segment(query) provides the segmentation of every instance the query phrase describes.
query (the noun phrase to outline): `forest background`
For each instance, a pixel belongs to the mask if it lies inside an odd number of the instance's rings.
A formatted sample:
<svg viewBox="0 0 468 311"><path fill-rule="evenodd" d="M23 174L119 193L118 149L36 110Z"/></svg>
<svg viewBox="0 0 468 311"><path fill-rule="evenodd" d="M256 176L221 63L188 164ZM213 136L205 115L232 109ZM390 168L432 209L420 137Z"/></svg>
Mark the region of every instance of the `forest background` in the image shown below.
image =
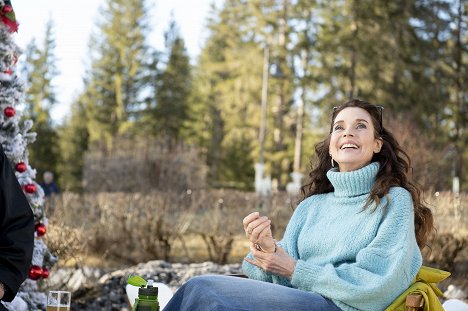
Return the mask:
<svg viewBox="0 0 468 311"><path fill-rule="evenodd" d="M30 161L41 175L46 170L54 172L62 193L50 200L50 224L47 244L64 260L75 262L79 256L105 258L123 263L134 263L157 258L169 260L211 260L221 263L239 259L245 247L236 248L238 237L242 235L240 221L247 212L259 209L277 219L276 235L280 235L297 200L284 192L292 171L307 174L316 143L326 136L333 107L351 98L357 97L385 107L383 114L384 125L393 131L412 157L413 173L438 216L440 238L446 233L453 250L446 254L435 252L432 256L450 257L445 265L451 269L459 254L466 250L468 231L466 212L467 170L466 131L468 92L468 2L461 0L414 0L402 1L362 0L307 1L265 0L227 0L219 7L213 7L206 24L209 33L195 64L191 65L184 41L173 19L165 31L165 50L159 50L149 44L148 0L106 0L91 36L83 90L72 103L70 114L60 126L53 124L50 113L60 91L53 85L57 74L53 20L48 22L43 42L32 41L26 49L22 71L26 82L25 115L33 120L38 139L30 148ZM254 194L254 164L263 162L274 186L272 194L264 197ZM206 245L206 254L196 253L197 246Z"/></svg>

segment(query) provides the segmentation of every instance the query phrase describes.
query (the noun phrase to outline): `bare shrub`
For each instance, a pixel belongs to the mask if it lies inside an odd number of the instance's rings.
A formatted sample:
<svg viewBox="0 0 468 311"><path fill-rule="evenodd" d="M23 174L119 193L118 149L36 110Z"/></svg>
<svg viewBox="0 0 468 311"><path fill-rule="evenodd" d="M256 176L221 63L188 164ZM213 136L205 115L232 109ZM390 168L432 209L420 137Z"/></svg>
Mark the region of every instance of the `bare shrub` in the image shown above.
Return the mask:
<svg viewBox="0 0 468 311"><path fill-rule="evenodd" d="M94 255L109 261L117 260L122 264L133 264L156 259L163 259L167 261L181 260L195 262L210 260L217 263L231 262L234 253L237 261L247 250L241 219L255 210L271 218L275 238L281 238L293 211L291 200L286 193L278 193L271 196L262 197L254 193L229 190L210 190L202 189L177 192L122 193L78 194L64 193L57 197L55 211L50 219L48 238L53 238L55 242L49 243L52 249L66 258L76 253ZM454 273L452 279L466 274L467 251L468 225L467 194L456 196L449 192L444 192L437 195L431 194L426 198L433 211L438 230L432 241L432 250L426 257L430 265L445 269ZM180 243L185 259L180 253Z"/></svg>
<svg viewBox="0 0 468 311"><path fill-rule="evenodd" d="M82 232L82 237L79 241L89 253L96 254L102 258L117 259L132 264L154 259L170 260L173 255L173 248L177 241L182 245L188 260L197 262L200 258L192 257L186 246L186 240L198 235L204 242L207 258L215 262L224 263L228 261L235 239L244 238L241 220L250 212L259 211L273 219L275 236L281 237L287 222L292 214L288 196L284 194L279 194L269 197L260 197L253 193L228 190L190 190L181 193L171 192L127 193L120 192L112 193L86 194L81 195L65 193L60 196L56 203L56 210L50 221Z"/></svg>
<svg viewBox="0 0 468 311"><path fill-rule="evenodd" d="M429 261L435 263L439 267L445 270L453 271L455 262L459 258L457 258L461 253L468 245L468 237L457 237L450 233L443 233L435 236L433 240L432 249L431 253L429 257ZM467 261L468 257L463 260Z"/></svg>
<svg viewBox="0 0 468 311"><path fill-rule="evenodd" d="M457 271L457 262L468 264L467 250L468 244L468 195L464 193L459 194L455 194L451 192L436 192L427 196L427 201L433 212L436 230L431 238L430 252L427 257L428 261L440 268L450 271ZM462 273L468 273L468 270Z"/></svg>
<svg viewBox="0 0 468 311"><path fill-rule="evenodd" d="M284 230L286 224L292 211L285 209L286 203L288 199L284 194L275 196L261 197L256 194L230 190L212 190L208 191L198 191L193 194L193 204L197 206L196 210L198 214L196 223L194 223L191 230L202 238L206 246L210 260L216 263L223 264L227 263L236 237L244 235L242 224L242 219L248 214L254 211L259 211L264 214L277 221L272 222L277 224L276 231ZM283 203L280 208L277 203L278 198ZM284 213L279 212L284 209Z"/></svg>
<svg viewBox="0 0 468 311"><path fill-rule="evenodd" d="M446 190L450 184L450 161L446 148L438 148L430 139L429 135L423 133L409 119L399 119L394 119L386 120L387 125L410 157L412 162L413 176L418 183L426 190L431 189L438 189Z"/></svg>
<svg viewBox="0 0 468 311"><path fill-rule="evenodd" d="M195 148L181 144L173 146L149 138L129 139L120 138L115 140L111 148L107 149L97 145L91 146L84 158L83 179L85 192L149 192L154 190L165 191L184 191L188 189L201 188L206 187L206 177L207 169Z"/></svg>
<svg viewBox="0 0 468 311"><path fill-rule="evenodd" d="M468 237L468 194L466 193L455 194L448 191L446 192L435 192L427 195L426 199L434 215L435 223L438 233L450 233L458 237Z"/></svg>
<svg viewBox="0 0 468 311"><path fill-rule="evenodd" d="M147 194L135 193L131 194L121 193L100 193L95 196L100 216L95 228L95 239L90 246L96 252L106 249L106 255L119 258L129 262L136 263L144 260L157 259L169 260L172 243L182 235L186 227L187 220L191 219L191 207L187 205L187 194L178 195L172 192L152 192Z"/></svg>
<svg viewBox="0 0 468 311"><path fill-rule="evenodd" d="M55 221L50 223L47 228L47 233L44 239L49 249L53 254L58 256L63 262L67 262L71 260L78 260L78 255L83 253L85 249L86 244L82 242L86 242L86 237L83 236L83 231L75 228L71 228L61 223Z"/></svg>
<svg viewBox="0 0 468 311"><path fill-rule="evenodd" d="M89 241L93 239L93 234L92 229L97 219L96 215L96 210L85 203L83 196L72 193L63 193L63 194L47 198L48 207L52 206L55 208L48 210L48 220L47 233L44 238L46 243L53 254L57 255L60 260L57 267L71 263L75 263L79 264L87 253L89 248Z"/></svg>

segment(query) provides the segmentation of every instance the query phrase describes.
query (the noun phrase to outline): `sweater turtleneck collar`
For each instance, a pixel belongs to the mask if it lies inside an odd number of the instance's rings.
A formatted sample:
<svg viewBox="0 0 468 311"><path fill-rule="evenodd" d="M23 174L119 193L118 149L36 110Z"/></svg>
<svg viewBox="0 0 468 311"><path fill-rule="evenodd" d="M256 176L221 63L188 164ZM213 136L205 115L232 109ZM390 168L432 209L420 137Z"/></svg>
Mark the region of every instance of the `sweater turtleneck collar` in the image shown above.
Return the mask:
<svg viewBox="0 0 468 311"><path fill-rule="evenodd" d="M355 171L345 172L339 172L337 168L332 168L327 172L327 176L334 188L334 192L335 196L342 197L350 197L357 196L369 193L375 183L375 179L380 166L379 162L374 162Z"/></svg>

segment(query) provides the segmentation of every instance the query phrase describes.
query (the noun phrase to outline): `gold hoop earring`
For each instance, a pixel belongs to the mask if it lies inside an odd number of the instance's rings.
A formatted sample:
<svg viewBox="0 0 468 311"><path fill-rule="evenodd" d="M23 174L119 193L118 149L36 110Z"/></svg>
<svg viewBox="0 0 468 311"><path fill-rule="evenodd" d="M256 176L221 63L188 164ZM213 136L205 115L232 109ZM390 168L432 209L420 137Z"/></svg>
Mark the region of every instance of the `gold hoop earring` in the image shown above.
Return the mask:
<svg viewBox="0 0 468 311"><path fill-rule="evenodd" d="M334 167L335 165L334 164L334 160L332 156L331 155L330 153L331 161L331 166Z"/></svg>

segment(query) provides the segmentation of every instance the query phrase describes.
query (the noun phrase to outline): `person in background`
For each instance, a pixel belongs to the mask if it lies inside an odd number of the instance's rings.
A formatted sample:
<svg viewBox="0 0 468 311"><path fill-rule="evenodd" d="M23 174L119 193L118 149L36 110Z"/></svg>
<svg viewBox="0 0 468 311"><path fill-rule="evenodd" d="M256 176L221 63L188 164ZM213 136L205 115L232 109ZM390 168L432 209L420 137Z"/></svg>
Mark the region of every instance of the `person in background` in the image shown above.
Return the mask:
<svg viewBox="0 0 468 311"><path fill-rule="evenodd" d="M22 282L26 279L29 267L31 263L34 245L34 216L27 200L11 166L0 144L0 301L9 302L13 300ZM0 310L6 310L4 306L0 302Z"/></svg>
<svg viewBox="0 0 468 311"><path fill-rule="evenodd" d="M294 212L279 243L273 238L270 219L254 211L243 219L245 233L250 242L250 252L245 259L242 266L247 278L236 278L228 276L199 276L191 279L178 290L164 310L254 310L258 311L291 310L372 311L383 310L411 285L422 264L421 250L433 228L432 212L423 204L419 190L410 178L410 160L391 133L383 127L382 116L383 108L357 99L353 99L333 109L329 135L314 148L318 159L309 174L309 182L301 188L303 199Z"/></svg>
<svg viewBox="0 0 468 311"><path fill-rule="evenodd" d="M60 192L58 187L54 180L54 175L53 173L49 171L45 171L43 174L43 182L39 185L43 188L45 197L48 197L54 194L58 194Z"/></svg>

